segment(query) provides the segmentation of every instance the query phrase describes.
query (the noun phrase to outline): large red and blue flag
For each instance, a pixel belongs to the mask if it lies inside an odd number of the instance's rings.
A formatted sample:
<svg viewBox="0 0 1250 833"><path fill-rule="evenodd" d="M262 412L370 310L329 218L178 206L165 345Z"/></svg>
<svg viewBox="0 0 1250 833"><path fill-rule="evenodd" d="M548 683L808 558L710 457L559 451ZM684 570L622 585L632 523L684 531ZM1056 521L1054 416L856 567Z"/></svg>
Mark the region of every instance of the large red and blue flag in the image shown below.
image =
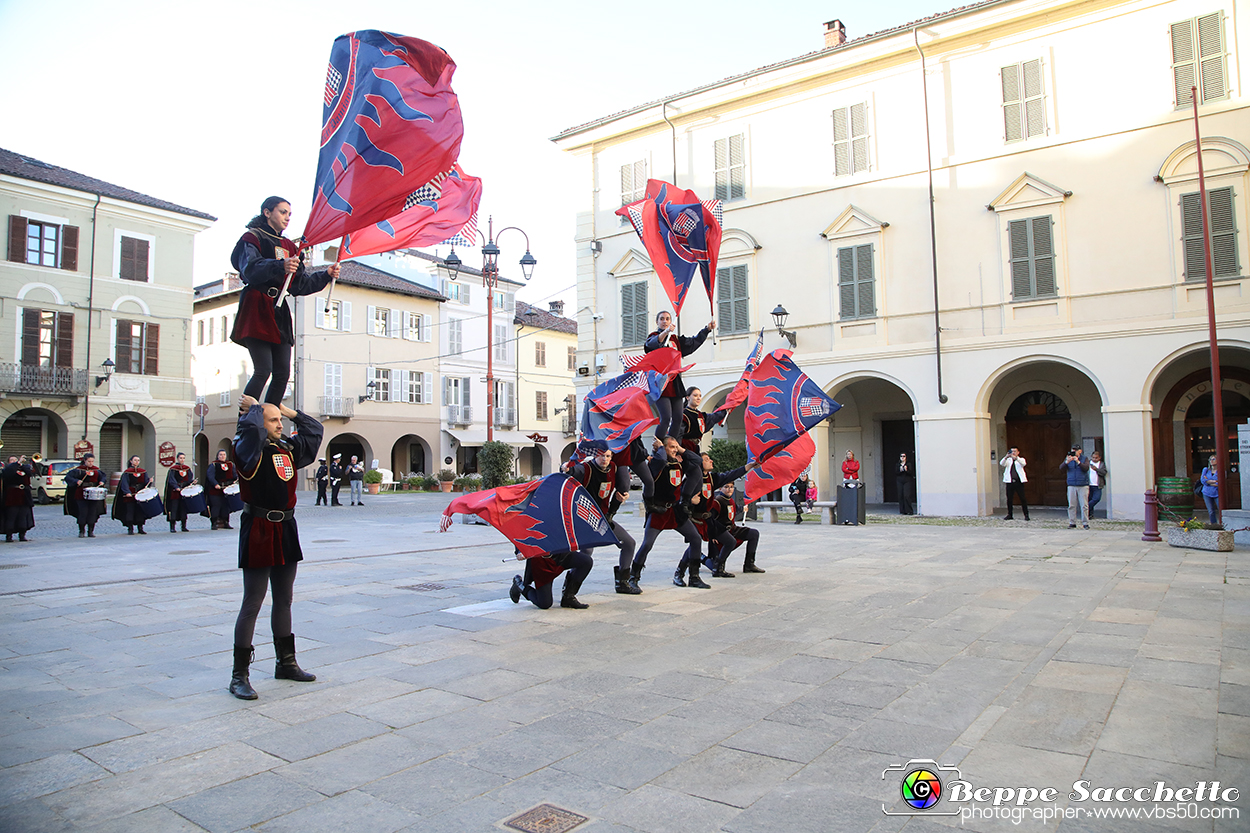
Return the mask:
<svg viewBox="0 0 1250 833"><path fill-rule="evenodd" d="M440 522L440 531L446 532L450 527L453 515L459 513L476 515L504 534L525 558L577 551L596 546L620 545L607 520L589 493L575 480L565 474L555 473L536 481L466 494L453 500L445 510Z"/></svg>
<svg viewBox="0 0 1250 833"><path fill-rule="evenodd" d="M745 416L748 458L758 462L762 470L756 478L747 482L747 499L751 500L774 489L786 477L792 478L809 465L815 449L814 442L806 435L811 428L833 415L841 406L829 396L794 363L789 350L776 350L764 357L750 377Z"/></svg>
<svg viewBox="0 0 1250 833"><path fill-rule="evenodd" d="M621 207L615 213L628 219L643 242L653 267L673 306L674 314L679 314L697 270L701 276L711 304L714 294L717 261L722 235L722 203L718 200L701 201L693 192L659 180L648 180L644 199Z"/></svg>
<svg viewBox="0 0 1250 833"><path fill-rule="evenodd" d="M728 395L725 401L716 411L731 411L747 399L749 388L749 383L764 354L764 331L761 327L756 344L748 355L742 375Z"/></svg>
<svg viewBox="0 0 1250 833"><path fill-rule="evenodd" d="M584 449L605 448L616 453L622 451L635 439L659 423L658 402L666 385L676 375L692 366L683 367L681 355L671 350L655 350L633 361L629 371L604 382L586 395L582 411L580 447Z"/></svg>
<svg viewBox="0 0 1250 833"><path fill-rule="evenodd" d="M390 219L345 235L340 260L404 248L420 248L441 243L460 234L472 222L475 228L475 217L482 193L481 179L464 174L457 163L450 171L440 175L410 195L402 212Z"/></svg>
<svg viewBox="0 0 1250 833"><path fill-rule="evenodd" d="M423 40L375 30L362 30L337 37L332 48L324 93L323 123L313 202L303 236L308 246L331 240L401 215L410 196L448 170L456 163L463 134L463 121L451 81L456 65L444 50Z"/></svg>

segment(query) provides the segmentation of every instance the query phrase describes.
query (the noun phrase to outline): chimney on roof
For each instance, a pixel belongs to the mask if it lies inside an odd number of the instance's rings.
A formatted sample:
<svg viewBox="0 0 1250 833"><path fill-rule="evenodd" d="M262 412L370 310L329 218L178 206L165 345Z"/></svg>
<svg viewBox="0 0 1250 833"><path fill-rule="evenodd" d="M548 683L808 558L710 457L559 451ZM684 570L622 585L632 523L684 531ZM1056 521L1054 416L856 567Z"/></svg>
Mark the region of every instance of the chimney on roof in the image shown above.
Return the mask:
<svg viewBox="0 0 1250 833"><path fill-rule="evenodd" d="M553 315L562 317L564 309L564 301L549 301L549 312Z"/></svg>
<svg viewBox="0 0 1250 833"><path fill-rule="evenodd" d="M223 283L223 289L226 291L230 291L241 288L242 284L239 274L235 272L228 272Z"/></svg>
<svg viewBox="0 0 1250 833"><path fill-rule="evenodd" d="M825 41L825 48L830 48L842 45L846 42L846 32L843 24L840 20L836 19L825 23L824 39Z"/></svg>

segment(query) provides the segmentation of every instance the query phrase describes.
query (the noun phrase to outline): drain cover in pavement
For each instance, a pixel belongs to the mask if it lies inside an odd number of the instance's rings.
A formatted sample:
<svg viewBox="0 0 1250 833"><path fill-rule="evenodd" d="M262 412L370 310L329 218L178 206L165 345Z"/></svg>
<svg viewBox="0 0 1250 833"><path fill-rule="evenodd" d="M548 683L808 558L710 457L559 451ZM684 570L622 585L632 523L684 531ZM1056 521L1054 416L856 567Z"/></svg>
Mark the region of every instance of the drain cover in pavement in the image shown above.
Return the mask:
<svg viewBox="0 0 1250 833"><path fill-rule="evenodd" d="M209 553L211 551L205 550L179 550L177 551L170 551L169 555L193 555Z"/></svg>
<svg viewBox="0 0 1250 833"><path fill-rule="evenodd" d="M22 568L28 566L21 564L0 564L0 570Z"/></svg>
<svg viewBox="0 0 1250 833"><path fill-rule="evenodd" d="M505 826L526 833L566 833L589 819L589 818L550 804L542 804L503 823Z"/></svg>
<svg viewBox="0 0 1250 833"><path fill-rule="evenodd" d="M446 589L446 586L435 583L427 583L423 584L420 584L408 586L402 586L398 589L404 589L421 592L422 591L429 591Z"/></svg>

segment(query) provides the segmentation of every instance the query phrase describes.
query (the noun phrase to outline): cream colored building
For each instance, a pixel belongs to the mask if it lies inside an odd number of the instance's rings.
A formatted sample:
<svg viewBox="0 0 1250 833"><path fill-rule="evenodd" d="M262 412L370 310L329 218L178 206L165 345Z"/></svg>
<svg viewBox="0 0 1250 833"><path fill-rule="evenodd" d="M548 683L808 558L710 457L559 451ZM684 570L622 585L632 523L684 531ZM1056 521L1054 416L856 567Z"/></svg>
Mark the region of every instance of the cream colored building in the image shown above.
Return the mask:
<svg viewBox="0 0 1250 833"><path fill-rule="evenodd" d="M318 295L295 299L294 373L287 392L287 405L319 418L325 426L321 456L328 458L342 452L345 461L354 455L399 477L402 473L437 471L440 426L438 410L438 342L435 329L445 297L429 288L360 263L345 262L326 309L327 290ZM235 275L197 289L193 327L195 389L209 410L198 439L197 461L208 459L218 448L228 448L237 424L237 400L252 371L247 350L228 341L241 287ZM307 479L316 469L304 470Z"/></svg>
<svg viewBox="0 0 1250 833"><path fill-rule="evenodd" d="M191 451L193 397L189 327L192 310L192 255L195 235L216 221L211 216L5 150L0 150L0 213L7 217L7 254L0 268L0 345L8 345L0 353L0 433L6 454L40 454L49 459L72 457L74 444L85 439L94 448L100 466L110 473L119 473L128 457L138 453L147 469L158 474L157 449L168 441L180 451Z"/></svg>
<svg viewBox="0 0 1250 833"><path fill-rule="evenodd" d="M1190 85L1198 83L1205 166L1215 233L1215 292L1229 434L1250 416L1250 159L1244 45L1250 43L1250 17L1244 3L989 0L843 43L840 23L826 24L826 48L567 130L554 139L581 167L584 199L577 212L579 360L634 349L666 302L636 234L612 213L655 176L726 202L715 309L693 289L681 319L688 332L716 314L720 333L691 358L699 365L686 376L716 403L733 383L760 327L767 329L767 350L786 346L769 313L781 304L797 337L796 362L844 407L817 435L816 478L824 496L839 479L838 466L848 448L861 459L871 501L893 501L897 454L910 451L917 464L919 509L928 514L985 515L1003 506L1000 459L1015 444L1029 462L1031 499L1052 505L1064 502L1058 466L1070 443L1104 451L1113 474L1102 507L1116 517L1142 517L1142 494L1161 475L1193 476L1213 442L1205 292ZM741 410L727 425L729 436L743 437ZM1227 506L1241 505L1235 473Z"/></svg>
<svg viewBox="0 0 1250 833"><path fill-rule="evenodd" d="M563 316L563 302L551 302L546 310L517 300L514 319L517 362L517 382L518 431L532 441L532 445L517 451L517 471L524 476L549 474L570 457L575 446L578 414L576 392L574 383L577 347L577 323Z"/></svg>

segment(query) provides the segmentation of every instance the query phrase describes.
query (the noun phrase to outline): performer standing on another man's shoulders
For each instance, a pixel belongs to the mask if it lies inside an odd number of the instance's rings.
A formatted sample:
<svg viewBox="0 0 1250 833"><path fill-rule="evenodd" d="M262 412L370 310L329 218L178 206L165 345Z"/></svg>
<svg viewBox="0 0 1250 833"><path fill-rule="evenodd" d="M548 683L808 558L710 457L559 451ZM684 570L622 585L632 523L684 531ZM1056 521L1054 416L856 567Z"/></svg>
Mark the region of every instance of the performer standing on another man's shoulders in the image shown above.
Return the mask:
<svg viewBox="0 0 1250 833"><path fill-rule="evenodd" d="M670 349L678 351L682 357L692 354L703 344L709 334L715 329L716 323L713 318L695 337L677 336L671 313L667 311L660 311L656 317L657 329L648 336L644 344L644 350L648 353L658 349ZM684 406L686 390L680 374L676 374L667 384L657 405L661 422L655 428L655 438L662 440L667 436L673 436L680 441L682 437Z"/></svg>
<svg viewBox="0 0 1250 833"><path fill-rule="evenodd" d="M246 394L240 398L241 410L234 445L245 509L241 516L238 563L243 572L243 602L235 625L233 670L229 691L238 698L250 700L258 698L248 678L255 624L265 598L267 585L272 588L271 625L276 655L275 678L305 682L315 680L315 676L303 671L296 662L295 637L291 629L291 607L298 562L303 558L294 513L296 502L296 472L314 461L324 432L319 421L283 405L263 404ZM290 437L282 436L283 416L292 419L297 430Z"/></svg>

